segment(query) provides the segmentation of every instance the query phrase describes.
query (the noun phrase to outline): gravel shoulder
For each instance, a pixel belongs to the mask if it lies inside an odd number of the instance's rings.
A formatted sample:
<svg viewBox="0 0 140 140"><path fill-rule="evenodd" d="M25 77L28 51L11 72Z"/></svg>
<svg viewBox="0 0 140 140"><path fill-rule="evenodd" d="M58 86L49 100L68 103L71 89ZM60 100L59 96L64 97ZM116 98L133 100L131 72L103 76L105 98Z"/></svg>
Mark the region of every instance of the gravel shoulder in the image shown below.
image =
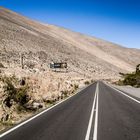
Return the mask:
<svg viewBox="0 0 140 140"><path fill-rule="evenodd" d="M140 88L136 88L129 86L120 86L112 85L115 87L127 93L140 99Z"/></svg>

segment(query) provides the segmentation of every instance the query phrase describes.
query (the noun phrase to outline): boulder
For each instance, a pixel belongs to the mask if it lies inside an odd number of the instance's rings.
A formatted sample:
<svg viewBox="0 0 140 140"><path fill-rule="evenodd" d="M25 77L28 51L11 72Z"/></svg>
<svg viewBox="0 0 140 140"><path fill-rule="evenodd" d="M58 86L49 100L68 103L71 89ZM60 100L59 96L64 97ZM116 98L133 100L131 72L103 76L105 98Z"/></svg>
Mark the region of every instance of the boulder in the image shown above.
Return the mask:
<svg viewBox="0 0 140 140"><path fill-rule="evenodd" d="M35 102L33 104L33 108L35 109L39 109L44 107L43 106L41 103Z"/></svg>
<svg viewBox="0 0 140 140"><path fill-rule="evenodd" d="M43 104L38 102L36 102L32 100L31 100L26 104L24 106L25 108L31 110L37 110L41 108L43 108Z"/></svg>

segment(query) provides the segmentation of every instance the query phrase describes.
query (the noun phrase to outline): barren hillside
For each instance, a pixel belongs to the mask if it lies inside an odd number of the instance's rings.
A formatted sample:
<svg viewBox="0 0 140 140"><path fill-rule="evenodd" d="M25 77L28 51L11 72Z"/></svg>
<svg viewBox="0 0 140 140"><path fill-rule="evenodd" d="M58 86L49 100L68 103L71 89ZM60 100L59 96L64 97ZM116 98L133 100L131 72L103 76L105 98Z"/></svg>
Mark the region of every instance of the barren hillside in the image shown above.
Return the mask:
<svg viewBox="0 0 140 140"><path fill-rule="evenodd" d="M0 131L14 124L18 123L28 117L32 115L37 111L43 108L44 109L54 104L75 93L78 88L83 87L97 79L116 80L119 78L119 72L126 72L134 70L136 64L140 63L140 50L134 49L128 49L112 43L103 40L88 36L65 29L57 26L39 23L31 20L7 9L0 7ZM65 69L61 70L54 71L49 68L49 65L51 61L58 62L67 62L68 66L67 72ZM23 58L23 65L21 65L21 58Z"/></svg>
<svg viewBox="0 0 140 140"><path fill-rule="evenodd" d="M14 65L19 64L19 56L21 52L25 53L27 60L31 60L36 62L36 64L41 63L47 66L52 60L57 62L62 61L66 61L69 66L69 70L76 72L82 75L85 75L89 77L99 78L101 79L112 78L112 79L117 77L119 72L132 71L137 63L140 63L140 50L135 49L131 49L125 48L115 44L102 40L88 36L78 33L70 31L66 29L58 27L51 25L38 23L11 11L0 7L0 51L1 49L0 56L6 64L6 59L7 57L11 67Z"/></svg>

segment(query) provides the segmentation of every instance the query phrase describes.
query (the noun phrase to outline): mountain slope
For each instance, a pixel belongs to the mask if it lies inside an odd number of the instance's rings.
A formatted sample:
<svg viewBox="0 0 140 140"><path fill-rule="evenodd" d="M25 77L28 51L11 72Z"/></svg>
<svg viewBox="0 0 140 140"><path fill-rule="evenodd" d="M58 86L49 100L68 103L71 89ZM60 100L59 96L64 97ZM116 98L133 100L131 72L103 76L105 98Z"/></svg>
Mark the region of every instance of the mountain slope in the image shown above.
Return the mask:
<svg viewBox="0 0 140 140"><path fill-rule="evenodd" d="M104 79L117 77L119 72L125 72L134 70L136 64L140 63L140 50L136 49L131 49L125 48L115 44L99 39L84 35L79 33L73 32L63 28L52 25L38 23L9 10L8 10L0 6L0 49L1 51L0 56L2 60L6 62L5 58L9 58L10 64L15 65L20 63L20 53L24 52L27 61L31 60L36 62L36 64L41 63L48 65L52 61L67 61L69 66L69 70L85 76L97 78L104 78Z"/></svg>

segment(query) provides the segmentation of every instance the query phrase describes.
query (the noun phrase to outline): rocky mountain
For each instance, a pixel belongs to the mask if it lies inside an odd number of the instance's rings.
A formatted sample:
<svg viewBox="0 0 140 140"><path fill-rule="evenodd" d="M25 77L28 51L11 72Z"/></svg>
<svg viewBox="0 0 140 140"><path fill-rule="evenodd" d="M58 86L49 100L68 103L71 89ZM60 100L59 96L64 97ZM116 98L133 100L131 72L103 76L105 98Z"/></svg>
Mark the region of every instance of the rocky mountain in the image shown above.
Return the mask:
<svg viewBox="0 0 140 140"><path fill-rule="evenodd" d="M68 63L68 67L69 71L74 72L80 75L87 77L92 77L96 79L113 79L119 77L119 72L123 72L134 71L136 64L140 63L140 49L131 49L96 38L75 32L59 27L53 25L45 24L40 23L27 18L9 10L2 7L0 7L0 59L5 66L10 67L18 67L20 64L20 54L24 52L25 59L25 63L29 63L29 61L33 62L37 65L40 64L46 66L46 69L49 69L49 63L52 61L59 62L64 61Z"/></svg>

